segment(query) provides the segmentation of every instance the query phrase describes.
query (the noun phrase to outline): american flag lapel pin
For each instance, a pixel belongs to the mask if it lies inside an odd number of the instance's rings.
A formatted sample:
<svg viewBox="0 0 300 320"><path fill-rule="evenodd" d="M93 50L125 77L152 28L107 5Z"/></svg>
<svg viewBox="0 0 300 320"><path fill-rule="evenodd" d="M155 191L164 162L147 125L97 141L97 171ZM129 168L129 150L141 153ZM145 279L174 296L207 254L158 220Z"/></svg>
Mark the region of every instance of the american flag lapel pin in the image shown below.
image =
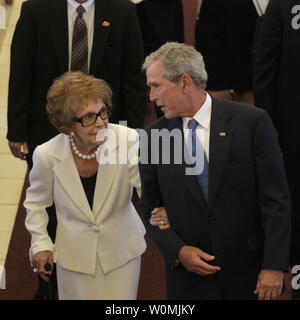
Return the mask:
<svg viewBox="0 0 300 320"><path fill-rule="evenodd" d="M226 133L224 132L220 132L220 136L223 137L227 136L226 135Z"/></svg>
<svg viewBox="0 0 300 320"><path fill-rule="evenodd" d="M102 26L105 27L109 27L110 26L110 22L105 20L105 21L102 22Z"/></svg>

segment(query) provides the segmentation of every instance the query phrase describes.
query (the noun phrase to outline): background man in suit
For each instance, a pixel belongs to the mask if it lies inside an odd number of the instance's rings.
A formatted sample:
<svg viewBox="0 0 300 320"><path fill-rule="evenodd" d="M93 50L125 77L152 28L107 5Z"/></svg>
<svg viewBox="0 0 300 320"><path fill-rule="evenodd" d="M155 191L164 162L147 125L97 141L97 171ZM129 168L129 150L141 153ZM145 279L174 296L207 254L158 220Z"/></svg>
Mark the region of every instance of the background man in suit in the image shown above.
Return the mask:
<svg viewBox="0 0 300 320"><path fill-rule="evenodd" d="M131 0L137 3L137 11L138 17L143 39L144 50L145 56L149 55L152 52L157 50L160 46L169 41L180 42L180 43L184 42L183 8L181 0ZM154 107L158 117L163 116L163 112L158 108Z"/></svg>
<svg viewBox="0 0 300 320"><path fill-rule="evenodd" d="M278 133L289 184L292 202L292 234L290 258L290 262L291 266L300 264L300 124L300 99L299 92L300 64L299 52L300 50L300 2L297 0L271 0L267 8L264 18L257 50L257 56L255 72L254 90L255 96L255 105L265 110L270 114L274 125ZM293 291L294 297L297 292Z"/></svg>
<svg viewBox="0 0 300 320"><path fill-rule="evenodd" d="M23 3L19 20L16 27L11 48L11 68L9 86L8 111L8 129L7 138L13 154L17 157L24 159L24 153L29 153L27 159L31 167L31 156L36 146L48 140L59 132L47 120L45 108L47 91L54 79L71 68L73 25L77 15L76 10L80 3L85 9L83 16L86 23L88 43L88 73L105 80L109 83L113 91L113 110L110 122L116 123L120 120L127 120L129 127L143 127L145 104L145 82L140 70L144 55L139 26L134 5L128 1L115 0L30 0Z"/></svg>
<svg viewBox="0 0 300 320"><path fill-rule="evenodd" d="M138 2L137 6L137 12L142 33L144 46L145 56L158 49L162 45L168 41L184 42L183 12L181 0L146 0Z"/></svg>
<svg viewBox="0 0 300 320"><path fill-rule="evenodd" d="M164 111L164 116L147 129L148 139L141 139L141 152L149 142L148 157L156 162L145 161L142 152L140 171L142 186L141 206L145 217L147 230L166 260L167 295L169 299L256 299L274 299L281 294L284 272L288 267L288 253L290 233L290 201L284 168L277 140L269 116L262 110L242 104L212 98L204 91L207 76L201 54L191 47L183 44L168 43L146 58L143 68L146 72L147 83L150 88L150 98ZM185 160L181 165L178 160L180 142L194 153L195 146L202 151L202 157L196 157L196 164L204 167L195 175L187 175L187 169L192 169ZM163 231L149 223L152 209L165 206L169 219L171 228ZM162 140L155 145L153 135L163 129L162 136L176 131L181 133L179 138L171 140L168 151ZM166 165L163 161L164 157L171 161ZM191 123L197 125L189 130Z"/></svg>
<svg viewBox="0 0 300 320"><path fill-rule="evenodd" d="M257 17L258 17L255 7L252 0L203 0L198 18L196 24L196 47L203 55L209 77L208 79L207 88L214 97L237 101L253 105L253 70L252 47Z"/></svg>
<svg viewBox="0 0 300 320"><path fill-rule="evenodd" d="M32 165L32 154L36 146L55 136L58 132L50 123L46 114L46 98L47 92L55 78L69 70L82 70L73 64L73 38L76 20L79 15L78 8L81 4L85 11L81 16L86 26L87 68L86 72L103 79L110 84L113 92L113 108L110 122L115 123L121 120L127 120L129 127L143 127L145 107L145 78L140 70L144 55L140 31L134 5L128 1L118 0L29 0L22 3L21 14L14 33L11 49L11 67L9 84L8 107L8 130L7 137L11 151L17 158L26 159L30 169ZM53 242L56 234L56 218L54 206L47 209L49 215L48 232ZM56 280L54 272L51 278L54 292ZM40 289L35 298L41 298Z"/></svg>

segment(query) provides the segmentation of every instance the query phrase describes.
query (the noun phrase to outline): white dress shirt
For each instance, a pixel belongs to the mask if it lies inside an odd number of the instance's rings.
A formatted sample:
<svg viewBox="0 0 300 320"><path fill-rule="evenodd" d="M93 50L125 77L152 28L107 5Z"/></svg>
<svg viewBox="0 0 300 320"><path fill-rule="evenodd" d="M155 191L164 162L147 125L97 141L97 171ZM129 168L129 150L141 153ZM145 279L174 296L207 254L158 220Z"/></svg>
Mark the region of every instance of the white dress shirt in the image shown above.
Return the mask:
<svg viewBox="0 0 300 320"><path fill-rule="evenodd" d="M253 0L253 3L256 9L259 16L261 16L265 13L267 6L269 2L269 0Z"/></svg>
<svg viewBox="0 0 300 320"><path fill-rule="evenodd" d="M74 0L67 0L68 2L68 14L69 48L69 71L71 67L72 45L73 29L75 20L78 14L76 10L79 5L82 5L85 9L86 10L83 15L83 17L85 21L87 26L88 46L88 69L89 71L90 64L90 60L92 48L93 41L94 21L95 5L94 0L89 0L81 4Z"/></svg>
<svg viewBox="0 0 300 320"><path fill-rule="evenodd" d="M211 114L212 104L212 100L208 93L206 93L206 98L204 103L194 116L193 118L198 121L198 125L196 128L196 134L198 139L201 143L204 148L205 153L206 153L207 160L209 163L209 151L210 129ZM187 144L188 138L188 123L191 118L185 117L183 117L183 128L185 141Z"/></svg>
<svg viewBox="0 0 300 320"><path fill-rule="evenodd" d="M199 15L202 3L203 0L197 0L197 15Z"/></svg>

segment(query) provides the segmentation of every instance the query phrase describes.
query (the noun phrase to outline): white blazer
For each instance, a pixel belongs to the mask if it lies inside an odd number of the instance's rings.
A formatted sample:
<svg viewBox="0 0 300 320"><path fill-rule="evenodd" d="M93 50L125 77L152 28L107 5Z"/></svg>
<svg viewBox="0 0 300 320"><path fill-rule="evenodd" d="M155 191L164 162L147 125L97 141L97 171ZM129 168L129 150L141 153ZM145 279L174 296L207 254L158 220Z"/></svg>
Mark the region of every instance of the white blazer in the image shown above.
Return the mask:
<svg viewBox="0 0 300 320"><path fill-rule="evenodd" d="M30 252L30 260L37 253L44 250L54 251L54 261L64 268L70 270L95 275L96 259L99 258L104 274L122 266L145 251L146 245L144 238L145 228L131 201L133 185L140 196L140 181L137 161L123 164L99 164L94 196L93 208L91 211L72 155L68 135L60 134L49 141L37 147L33 155L33 167L29 175L30 186L27 190L24 206L27 210L25 224L32 237ZM109 149L118 156L127 143L126 151L132 149L138 138L138 133L134 129L112 124L107 127L113 131L116 137L116 144L106 143ZM53 244L47 232L48 215L45 209L55 203L58 222L56 234L56 244ZM123 139L126 144L121 143L120 149L119 139ZM137 154L134 150L134 156L137 160Z"/></svg>

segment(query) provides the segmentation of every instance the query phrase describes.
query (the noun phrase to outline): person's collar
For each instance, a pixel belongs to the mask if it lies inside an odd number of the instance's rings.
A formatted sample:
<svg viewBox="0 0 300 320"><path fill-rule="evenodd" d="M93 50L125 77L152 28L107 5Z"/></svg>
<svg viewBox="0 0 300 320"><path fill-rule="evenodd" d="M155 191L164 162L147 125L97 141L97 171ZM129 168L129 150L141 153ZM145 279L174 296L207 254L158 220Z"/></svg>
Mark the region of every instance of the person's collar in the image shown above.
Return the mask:
<svg viewBox="0 0 300 320"><path fill-rule="evenodd" d="M130 0L132 3L137 4L141 3L143 0Z"/></svg>
<svg viewBox="0 0 300 320"><path fill-rule="evenodd" d="M212 100L209 94L206 91L206 97L204 102L200 109L197 111L193 118L200 124L203 128L208 129L210 125L211 112ZM188 121L192 118L184 117L183 118L183 125L184 129L187 129L188 123Z"/></svg>
<svg viewBox="0 0 300 320"><path fill-rule="evenodd" d="M74 12L75 12L75 11L79 5L82 5L86 11L87 12L88 12L91 6L94 2L96 0L89 0L83 3L80 3L74 0L67 0L71 7Z"/></svg>

